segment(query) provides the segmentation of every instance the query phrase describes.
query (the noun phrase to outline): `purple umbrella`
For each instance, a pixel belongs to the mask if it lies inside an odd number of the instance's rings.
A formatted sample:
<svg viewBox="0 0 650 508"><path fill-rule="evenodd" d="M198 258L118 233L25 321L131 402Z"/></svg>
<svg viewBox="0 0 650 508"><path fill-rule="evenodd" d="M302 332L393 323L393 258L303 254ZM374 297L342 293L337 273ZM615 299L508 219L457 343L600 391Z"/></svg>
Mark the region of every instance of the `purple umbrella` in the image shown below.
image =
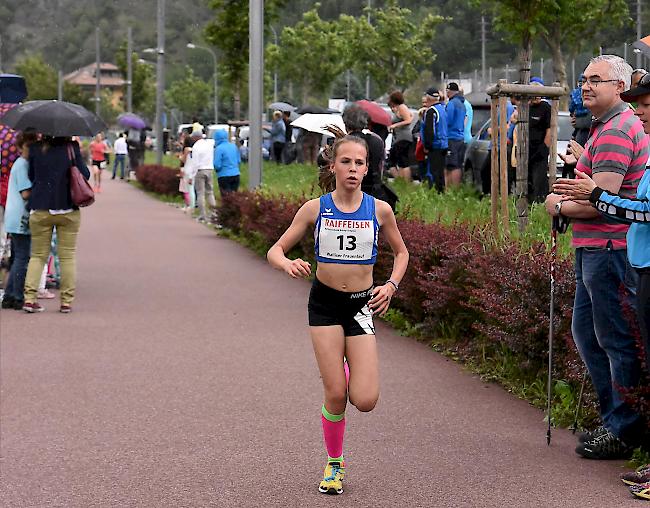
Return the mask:
<svg viewBox="0 0 650 508"><path fill-rule="evenodd" d="M140 130L145 128L147 124L141 117L132 113L125 113L118 116L118 124L124 127L129 128Z"/></svg>

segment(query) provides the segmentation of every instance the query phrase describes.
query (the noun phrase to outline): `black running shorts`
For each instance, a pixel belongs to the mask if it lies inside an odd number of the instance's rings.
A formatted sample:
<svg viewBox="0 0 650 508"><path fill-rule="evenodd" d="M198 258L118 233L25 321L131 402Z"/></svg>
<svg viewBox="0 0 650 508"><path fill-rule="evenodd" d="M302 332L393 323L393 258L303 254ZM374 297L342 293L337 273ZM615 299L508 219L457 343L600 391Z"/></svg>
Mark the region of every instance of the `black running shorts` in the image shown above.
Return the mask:
<svg viewBox="0 0 650 508"><path fill-rule="evenodd" d="M369 334L374 335L375 331L371 312L367 304L372 297L372 288L361 292L349 293L336 290L315 279L310 292L308 307L309 326L327 326L338 325L343 326L344 336L353 336Z"/></svg>

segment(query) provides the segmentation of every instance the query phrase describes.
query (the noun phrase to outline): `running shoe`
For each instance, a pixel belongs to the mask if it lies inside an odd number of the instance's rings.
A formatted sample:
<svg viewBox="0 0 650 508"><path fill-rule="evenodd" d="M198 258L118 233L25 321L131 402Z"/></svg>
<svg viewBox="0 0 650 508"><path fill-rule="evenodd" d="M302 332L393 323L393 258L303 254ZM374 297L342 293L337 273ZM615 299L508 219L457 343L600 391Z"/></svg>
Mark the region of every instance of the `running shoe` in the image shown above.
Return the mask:
<svg viewBox="0 0 650 508"><path fill-rule="evenodd" d="M608 430L607 432L591 440L579 444L574 451L585 458L599 460L617 460L630 458L634 450L634 448L626 444Z"/></svg>
<svg viewBox="0 0 650 508"><path fill-rule="evenodd" d="M0 305L0 308L5 309L14 309L15 307L16 300L12 297L8 295L5 295L2 299L2 301Z"/></svg>
<svg viewBox="0 0 650 508"><path fill-rule="evenodd" d="M32 303L26 302L25 302L22 308L25 312L30 313L34 313L41 312L45 310L43 306L42 306L37 302Z"/></svg>
<svg viewBox="0 0 650 508"><path fill-rule="evenodd" d="M635 496L642 499L650 500L650 482L637 485L633 485L629 486L630 492Z"/></svg>
<svg viewBox="0 0 650 508"><path fill-rule="evenodd" d="M323 480L319 483L319 492L331 495L343 494L343 488L342 481L345 475L345 466L344 462L328 462L325 468Z"/></svg>
<svg viewBox="0 0 650 508"><path fill-rule="evenodd" d="M63 313L70 313L72 310L71 306L68 304L62 304L60 307L60 312Z"/></svg>
<svg viewBox="0 0 650 508"><path fill-rule="evenodd" d="M620 477L622 482L628 485L638 485L650 482L650 464L647 464L636 469L635 471L622 474Z"/></svg>
<svg viewBox="0 0 650 508"><path fill-rule="evenodd" d="M578 440L580 443L584 443L607 433L607 429L603 426L601 426L592 431L583 432L579 435Z"/></svg>

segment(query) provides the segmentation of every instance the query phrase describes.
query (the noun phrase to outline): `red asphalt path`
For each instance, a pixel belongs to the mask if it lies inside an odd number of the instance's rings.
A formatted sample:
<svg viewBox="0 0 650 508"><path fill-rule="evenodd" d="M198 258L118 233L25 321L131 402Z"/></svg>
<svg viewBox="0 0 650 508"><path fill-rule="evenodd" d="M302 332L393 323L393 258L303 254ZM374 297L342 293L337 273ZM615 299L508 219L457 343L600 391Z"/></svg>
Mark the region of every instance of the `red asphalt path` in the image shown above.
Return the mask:
<svg viewBox="0 0 650 508"><path fill-rule="evenodd" d="M96 204L83 210L78 255L77 297L72 315L58 314L58 300L43 301L47 311L36 316L3 309L0 316L0 505L4 507L267 507L597 507L640 506L618 479L624 463L588 461L574 454L575 438L566 430L555 430L551 447L546 446L543 413L494 385L487 384L431 349L378 323L382 391L377 409L366 415L350 406L345 447L348 472L344 495L333 498L316 492L325 459L320 427L321 387L305 320L309 282L291 280L248 250L197 223L177 209L157 201L121 181L108 181Z"/></svg>

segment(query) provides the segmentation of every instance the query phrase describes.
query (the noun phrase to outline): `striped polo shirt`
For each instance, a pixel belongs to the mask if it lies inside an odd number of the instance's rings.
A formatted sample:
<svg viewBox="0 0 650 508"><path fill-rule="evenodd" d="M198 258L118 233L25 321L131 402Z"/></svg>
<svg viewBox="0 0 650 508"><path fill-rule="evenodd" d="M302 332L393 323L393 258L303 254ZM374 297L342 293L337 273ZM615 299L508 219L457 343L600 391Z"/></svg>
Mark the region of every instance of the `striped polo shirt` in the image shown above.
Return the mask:
<svg viewBox="0 0 650 508"><path fill-rule="evenodd" d="M648 138L644 132L642 123L626 103L620 102L600 118L594 120L585 149L577 164L576 168L590 176L602 172L614 172L624 176L618 195L625 198L635 198L637 187L643 175L648 157ZM586 220L574 219L572 246L576 248L585 247L605 248L610 240L614 249L626 249L626 234L630 225L619 223L603 214L595 218Z"/></svg>

